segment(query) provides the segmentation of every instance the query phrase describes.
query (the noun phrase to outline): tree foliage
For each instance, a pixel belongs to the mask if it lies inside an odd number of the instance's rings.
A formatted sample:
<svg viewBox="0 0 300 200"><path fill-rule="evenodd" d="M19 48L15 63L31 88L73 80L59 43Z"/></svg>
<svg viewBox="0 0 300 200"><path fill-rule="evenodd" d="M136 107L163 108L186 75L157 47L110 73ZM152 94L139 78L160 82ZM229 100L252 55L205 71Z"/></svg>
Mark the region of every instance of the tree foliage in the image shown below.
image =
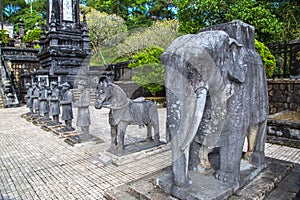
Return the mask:
<svg viewBox="0 0 300 200"><path fill-rule="evenodd" d="M7 30L0 30L0 42L2 43L1 46L7 46L8 45L10 41L9 34Z"/></svg>
<svg viewBox="0 0 300 200"><path fill-rule="evenodd" d="M142 27L146 27L150 26L155 19L175 19L175 13L171 10L177 5L173 2L177 1L161 0L121 0L123 1L117 0L112 0L108 1L104 0L87 0L87 5L96 9L102 12L105 12L109 14L115 14L123 18L126 22L126 24L129 30Z"/></svg>
<svg viewBox="0 0 300 200"><path fill-rule="evenodd" d="M274 72L276 68L276 60L274 56L271 53L267 46L266 46L262 43L256 40L255 41L255 46L256 50L259 54L262 59L267 78L272 78Z"/></svg>
<svg viewBox="0 0 300 200"><path fill-rule="evenodd" d="M202 28L213 25L227 22L238 19L252 25L256 28L256 33L257 38L261 41L266 42L278 41L282 33L282 25L276 17L268 8L268 4L264 3L259 3L255 1L241 0L225 0L221 1L217 0L182 0L178 2L178 16L180 23L180 30L185 33L196 33Z"/></svg>
<svg viewBox="0 0 300 200"><path fill-rule="evenodd" d="M30 11L30 8L27 8L20 11L16 22L14 23L18 25L19 19L22 19L25 25L25 29L24 27L25 32L26 32L35 28L36 28L37 25L41 24L42 20L42 16L38 12L34 10ZM18 30L17 28L16 30Z"/></svg>
<svg viewBox="0 0 300 200"><path fill-rule="evenodd" d="M137 53L153 46L159 46L157 47L167 48L176 37L178 37L178 31L179 25L178 21L174 20L161 20L163 21L158 21L154 22L152 26L141 30L134 33L125 39L126 40L117 46L117 51L118 57L130 57L135 54Z"/></svg>
<svg viewBox="0 0 300 200"><path fill-rule="evenodd" d="M119 16L125 20L126 24L129 28L134 28L142 26L146 26L150 24L152 22L148 20L147 21L147 16L144 15L146 8L145 6L147 2L147 0L126 0L122 1L118 0L112 0L108 1L104 0L88 0L87 2L87 6L90 6L100 11L100 12L104 12L110 14L114 14Z"/></svg>
<svg viewBox="0 0 300 200"><path fill-rule="evenodd" d="M88 32L89 32L90 40L91 47L93 52L96 56L97 57L102 55L101 52L104 48L116 46L118 44L127 36L127 28L124 20L120 17L113 14L109 15L109 14L99 12L94 9L90 9L86 16ZM103 56L102 57L102 58L105 64L105 62Z"/></svg>
<svg viewBox="0 0 300 200"><path fill-rule="evenodd" d="M161 54L164 52L164 49L160 47L155 46L150 48L146 48L145 50L138 53L133 56L134 62L130 64L129 65L130 68L134 68L134 74L133 79L138 85L142 86L147 90L154 96L159 92L163 91L164 87L164 68L161 64L160 59Z"/></svg>
<svg viewBox="0 0 300 200"><path fill-rule="evenodd" d="M296 0L278 0L276 1L269 1L269 6L272 13L275 14L277 19L282 22L282 27L280 28L284 31L282 35L281 40L285 41L289 41L298 38L300 38L300 1Z"/></svg>
<svg viewBox="0 0 300 200"><path fill-rule="evenodd" d="M35 28L32 30L27 31L27 32L23 39L23 42L26 43L32 44L35 41L39 41L41 32L41 30L38 26L37 28Z"/></svg>

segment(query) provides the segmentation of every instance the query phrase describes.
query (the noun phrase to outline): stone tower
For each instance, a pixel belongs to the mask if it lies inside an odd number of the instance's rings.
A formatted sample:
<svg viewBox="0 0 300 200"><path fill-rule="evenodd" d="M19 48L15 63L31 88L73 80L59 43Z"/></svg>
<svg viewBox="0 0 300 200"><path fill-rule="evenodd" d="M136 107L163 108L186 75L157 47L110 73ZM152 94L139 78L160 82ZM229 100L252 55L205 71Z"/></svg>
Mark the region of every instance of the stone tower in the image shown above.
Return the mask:
<svg viewBox="0 0 300 200"><path fill-rule="evenodd" d="M60 84L67 81L74 87L75 79L78 73L85 73L88 69L90 56L89 39L87 32L86 21L85 16L83 16L83 21L80 22L79 0L47 0L47 25L42 24L42 30L40 42L41 49L38 55L43 71L48 71L49 79L57 79L58 83Z"/></svg>

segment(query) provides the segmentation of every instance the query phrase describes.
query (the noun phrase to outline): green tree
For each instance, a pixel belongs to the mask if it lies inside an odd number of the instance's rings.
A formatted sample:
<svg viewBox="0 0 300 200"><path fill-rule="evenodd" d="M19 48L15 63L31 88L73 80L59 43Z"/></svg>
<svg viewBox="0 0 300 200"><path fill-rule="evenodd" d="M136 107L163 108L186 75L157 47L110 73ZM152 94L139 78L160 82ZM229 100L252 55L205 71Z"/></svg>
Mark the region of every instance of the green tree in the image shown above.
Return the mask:
<svg viewBox="0 0 300 200"><path fill-rule="evenodd" d="M128 37L126 38L124 42L120 43L117 47L117 53L119 58L131 58L131 56L135 54L153 46L158 46L163 48L167 48L175 38L179 36L178 30L179 26L179 24L177 20L161 20L163 21L158 21L154 22L152 26L147 28L142 29L132 34Z"/></svg>
<svg viewBox="0 0 300 200"><path fill-rule="evenodd" d="M178 2L178 16L180 23L180 31L187 33L196 33L202 28L213 25L222 23L227 22L238 19L252 25L256 28L256 36L258 40L265 42L269 42L278 41L282 35L282 25L276 17L270 10L267 3L259 3L255 1L241 0L225 0L221 1L217 0L182 0Z"/></svg>
<svg viewBox="0 0 300 200"><path fill-rule="evenodd" d="M133 56L134 62L130 64L129 65L130 68L134 68L134 72L133 81L135 81L138 85L142 86L147 90L154 96L159 92L163 91L164 87L164 68L161 64L160 61L160 57L164 50L163 48L153 46L155 47L147 48L145 50L138 53Z"/></svg>
<svg viewBox="0 0 300 200"><path fill-rule="evenodd" d="M8 45L10 41L9 34L7 30L0 30L0 42L2 43L1 46L7 46Z"/></svg>
<svg viewBox="0 0 300 200"><path fill-rule="evenodd" d="M27 32L23 39L23 42L26 43L32 44L35 41L39 41L41 32L41 30L38 26L38 28L35 28L32 30L27 31Z"/></svg>
<svg viewBox="0 0 300 200"><path fill-rule="evenodd" d="M17 18L15 18L15 23L16 25L19 21L19 19L23 19L25 26L25 32L26 32L35 28L37 26L35 25L41 24L42 20L42 17L38 11L32 10L32 13L29 7L26 8L21 10Z"/></svg>
<svg viewBox="0 0 300 200"><path fill-rule="evenodd" d="M175 12L177 1L175 0L174 1L170 0L154 0L149 3L149 8L148 15L153 19L161 20L164 19L175 19L176 17L176 12Z"/></svg>
<svg viewBox="0 0 300 200"><path fill-rule="evenodd" d="M131 29L136 28L142 26L148 26L150 25L152 20L148 19L149 18L145 15L146 9L147 0L122 0L124 1L116 0L112 0L108 1L104 0L88 0L87 2L87 6L93 7L101 12L104 12L110 14L114 14L119 16L125 20L126 24L130 30Z"/></svg>
<svg viewBox="0 0 300 200"><path fill-rule="evenodd" d="M109 14L115 14L123 18L126 22L126 24L129 30L142 27L147 27L151 25L153 21L159 19L159 20L164 19L175 19L175 13L173 9L176 7L177 0L171 1L173 0L157 0L159 1L151 0L112 0L108 1L104 0L87 0L86 5L92 7L102 12L105 12Z"/></svg>
<svg viewBox="0 0 300 200"><path fill-rule="evenodd" d="M236 5L232 3L229 7L229 12L226 14L226 18L229 20L239 19L245 22L254 26L256 34L258 40L266 43L278 41L282 40L283 33L282 28L283 24L277 19L275 15L271 13L270 9L268 9L268 5L261 3L252 1L242 0Z"/></svg>
<svg viewBox="0 0 300 200"><path fill-rule="evenodd" d="M262 59L267 78L272 78L274 72L276 68L276 60L274 56L271 53L267 46L266 46L262 43L256 40L255 41L255 46L256 50L259 54Z"/></svg>
<svg viewBox="0 0 300 200"><path fill-rule="evenodd" d="M47 1L45 0L32 0L32 10L33 10L39 13L42 17L46 19L47 5Z"/></svg>
<svg viewBox="0 0 300 200"><path fill-rule="evenodd" d="M272 1L268 1L271 12L276 15L276 17L282 24L283 33L281 39L287 41L294 40L292 39L300 38L300 1L296 0L274 0L276 1L270 0Z"/></svg>
<svg viewBox="0 0 300 200"><path fill-rule="evenodd" d="M90 9L86 16L88 32L89 32L91 48L97 59L100 55L105 65L106 63L104 56L103 58L102 52L105 48L110 47L114 47L119 43L124 40L127 35L127 28L124 20L120 17L113 14L110 15L105 13L99 12L94 9Z"/></svg>

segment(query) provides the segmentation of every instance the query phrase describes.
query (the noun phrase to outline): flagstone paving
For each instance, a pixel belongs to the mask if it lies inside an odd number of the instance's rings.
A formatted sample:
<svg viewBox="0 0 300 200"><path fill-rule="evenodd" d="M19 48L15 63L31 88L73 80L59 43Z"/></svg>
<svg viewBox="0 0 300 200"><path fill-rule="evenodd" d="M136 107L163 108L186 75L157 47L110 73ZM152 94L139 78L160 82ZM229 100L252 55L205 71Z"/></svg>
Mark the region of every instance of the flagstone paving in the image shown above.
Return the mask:
<svg viewBox="0 0 300 200"><path fill-rule="evenodd" d="M73 147L65 143L63 139L58 137L52 133L44 130L20 117L20 116L28 111L24 106L18 108L0 109L0 199L10 200L29 199L103 199L103 194L105 190L148 175L153 172L171 165L171 153L169 149L158 154L154 154L125 164L117 165L112 164L104 165L99 161L99 155L107 150L110 144L110 128L108 122L108 110L97 110L90 106L92 120L92 124L90 128L92 134L102 139L105 142L95 145L90 145L78 147ZM266 156L300 164L300 149L296 149L277 145L266 144ZM146 137L146 129L140 129L136 126L132 126L127 129L126 143L130 143ZM165 132L165 109L159 109L160 125L161 134ZM74 113L75 118L73 122L74 126L76 121L76 109ZM162 140L164 140L164 134L162 134Z"/></svg>

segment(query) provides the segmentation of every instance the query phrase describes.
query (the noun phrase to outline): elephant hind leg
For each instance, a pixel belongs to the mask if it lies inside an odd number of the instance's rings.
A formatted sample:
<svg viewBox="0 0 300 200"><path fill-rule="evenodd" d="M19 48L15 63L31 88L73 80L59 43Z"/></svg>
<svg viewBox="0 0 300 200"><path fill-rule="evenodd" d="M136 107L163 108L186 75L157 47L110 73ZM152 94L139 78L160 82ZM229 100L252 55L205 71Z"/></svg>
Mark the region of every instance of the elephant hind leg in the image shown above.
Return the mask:
<svg viewBox="0 0 300 200"><path fill-rule="evenodd" d="M250 161L251 163L252 159L252 156L255 146L257 138L259 128L258 124L256 124L254 125L249 127L247 131L247 141L248 143L247 152L245 153L243 158L246 160Z"/></svg>
<svg viewBox="0 0 300 200"><path fill-rule="evenodd" d="M202 166L206 169L211 169L211 164L208 158L209 150L207 146L202 145L201 148L199 156L200 156L200 162Z"/></svg>
<svg viewBox="0 0 300 200"><path fill-rule="evenodd" d="M251 127L250 128L248 132L247 138L248 140L248 149L244 156L244 159L248 160L256 164L260 165L264 163L265 161L265 155L264 151L265 147L265 141L266 129L267 121L263 121L263 122L257 124Z"/></svg>

